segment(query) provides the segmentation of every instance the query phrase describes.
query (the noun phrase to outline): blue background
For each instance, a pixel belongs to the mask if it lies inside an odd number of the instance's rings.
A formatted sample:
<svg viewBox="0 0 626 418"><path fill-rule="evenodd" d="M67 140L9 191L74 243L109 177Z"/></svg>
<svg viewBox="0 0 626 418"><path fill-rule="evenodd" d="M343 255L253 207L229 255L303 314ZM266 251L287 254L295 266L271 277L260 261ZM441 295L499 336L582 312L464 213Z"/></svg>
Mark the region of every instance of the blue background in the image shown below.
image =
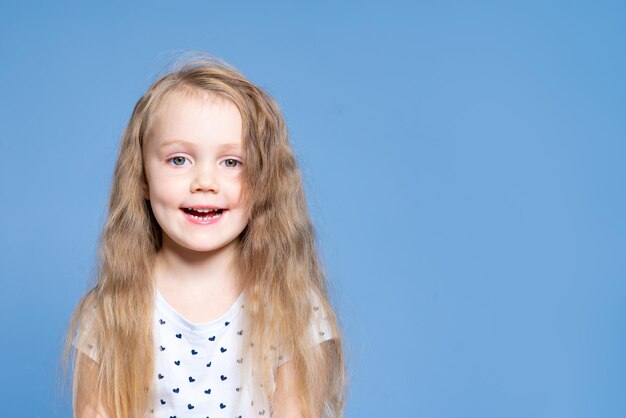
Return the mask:
<svg viewBox="0 0 626 418"><path fill-rule="evenodd" d="M0 179L1 349L0 412L11 417L69 417L69 397L61 391L58 361L68 318L89 282L119 138L135 103L156 76L184 50L203 50L225 59L271 93L282 106L305 179L309 202L348 346L351 385L346 417L626 417L626 4L622 1L477 1L336 3L171 1L142 2L3 2L0 6L0 133L3 162Z"/></svg>

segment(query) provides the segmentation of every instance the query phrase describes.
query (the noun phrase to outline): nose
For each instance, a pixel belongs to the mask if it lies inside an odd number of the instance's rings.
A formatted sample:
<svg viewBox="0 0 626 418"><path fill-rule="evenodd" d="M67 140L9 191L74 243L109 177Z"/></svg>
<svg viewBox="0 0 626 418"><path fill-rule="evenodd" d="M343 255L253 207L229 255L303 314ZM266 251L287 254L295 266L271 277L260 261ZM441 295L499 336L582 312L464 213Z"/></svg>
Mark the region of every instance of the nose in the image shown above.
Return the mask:
<svg viewBox="0 0 626 418"><path fill-rule="evenodd" d="M191 191L196 192L209 191L215 193L219 193L219 182L217 176L215 167L200 166L196 166L193 180L190 185Z"/></svg>

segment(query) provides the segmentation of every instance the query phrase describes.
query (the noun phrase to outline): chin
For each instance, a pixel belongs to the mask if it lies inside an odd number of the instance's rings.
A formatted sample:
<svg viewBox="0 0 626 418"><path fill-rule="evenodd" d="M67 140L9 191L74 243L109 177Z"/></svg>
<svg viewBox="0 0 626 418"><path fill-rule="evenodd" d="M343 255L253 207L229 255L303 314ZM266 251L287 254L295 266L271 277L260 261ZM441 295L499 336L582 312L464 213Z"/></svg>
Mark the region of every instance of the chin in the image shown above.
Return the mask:
<svg viewBox="0 0 626 418"><path fill-rule="evenodd" d="M203 244L193 245L181 245L182 247L194 252L203 253L215 252L226 248L235 245L235 240L225 244L209 244L201 245Z"/></svg>

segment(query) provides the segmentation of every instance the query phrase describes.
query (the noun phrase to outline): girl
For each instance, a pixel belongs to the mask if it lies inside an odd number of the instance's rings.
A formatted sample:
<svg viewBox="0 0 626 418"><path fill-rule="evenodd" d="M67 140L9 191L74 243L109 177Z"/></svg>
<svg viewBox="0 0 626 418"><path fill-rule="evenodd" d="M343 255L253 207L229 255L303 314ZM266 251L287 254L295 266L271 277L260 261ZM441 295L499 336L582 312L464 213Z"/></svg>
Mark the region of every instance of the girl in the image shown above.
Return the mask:
<svg viewBox="0 0 626 418"><path fill-rule="evenodd" d="M285 123L273 98L230 66L208 58L185 63L155 82L138 101L122 137L111 190L108 216L99 243L98 282L79 303L70 323L65 352L76 346L74 361L73 404L75 418L194 417L337 417L343 414L345 400L343 347L336 319L330 304L296 160L290 146Z"/></svg>

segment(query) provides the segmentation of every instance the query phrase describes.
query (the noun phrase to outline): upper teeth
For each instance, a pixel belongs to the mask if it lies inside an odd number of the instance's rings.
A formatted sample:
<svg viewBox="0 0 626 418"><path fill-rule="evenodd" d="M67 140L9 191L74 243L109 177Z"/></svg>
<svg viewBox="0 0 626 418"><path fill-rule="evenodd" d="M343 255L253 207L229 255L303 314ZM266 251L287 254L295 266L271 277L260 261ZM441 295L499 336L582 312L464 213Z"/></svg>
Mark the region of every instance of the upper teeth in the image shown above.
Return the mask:
<svg viewBox="0 0 626 418"><path fill-rule="evenodd" d="M203 213L207 213L212 211L216 211L218 209L193 209L192 207L192 210Z"/></svg>

